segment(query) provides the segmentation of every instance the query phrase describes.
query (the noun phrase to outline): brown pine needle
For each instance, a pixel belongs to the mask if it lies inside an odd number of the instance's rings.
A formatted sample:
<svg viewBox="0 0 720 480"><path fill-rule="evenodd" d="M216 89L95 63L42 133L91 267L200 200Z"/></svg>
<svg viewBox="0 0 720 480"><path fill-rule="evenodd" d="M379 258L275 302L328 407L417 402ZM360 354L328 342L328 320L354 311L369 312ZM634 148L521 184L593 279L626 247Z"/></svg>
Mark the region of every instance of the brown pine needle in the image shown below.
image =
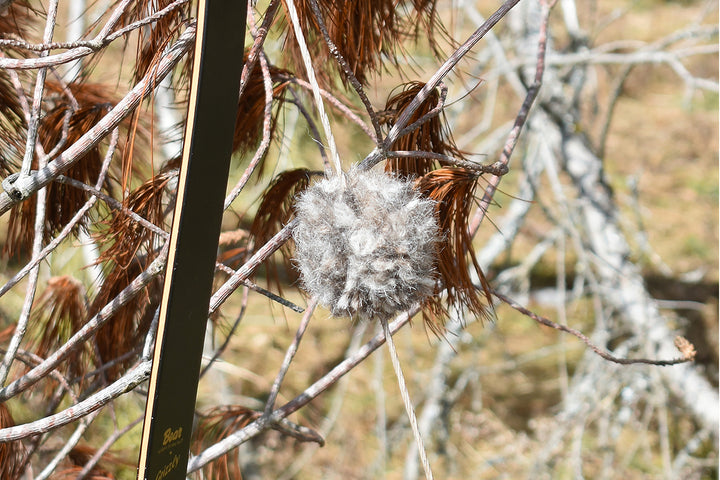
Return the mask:
<svg viewBox="0 0 720 480"><path fill-rule="evenodd" d="M458 149L453 140L451 132L442 113L445 90L435 89L429 93L427 98L411 116L407 124L417 128L408 128L409 132L401 136L391 145L390 150L430 152L455 158L464 159L464 153ZM389 97L379 120L389 127L393 127L398 119L426 84L419 82L410 82L399 86L400 92ZM431 158L419 157L389 157L386 163L386 171L391 171L403 176L422 176L440 166L443 162Z"/></svg>
<svg viewBox="0 0 720 480"><path fill-rule="evenodd" d="M488 316L491 304L490 287L476 259L472 239L468 229L469 216L479 175L476 171L455 167L445 167L432 171L417 179L416 188L424 195L437 202L436 210L440 231L443 239L438 252L438 270L442 287L446 289L449 305L466 307L475 315L482 318ZM474 269L481 282L481 291L476 288L470 275L470 268ZM437 311L445 311L436 305L432 310ZM430 299L435 302L440 302L439 296ZM484 293L485 300L481 299Z"/></svg>
<svg viewBox="0 0 720 480"><path fill-rule="evenodd" d="M217 406L206 413L199 414L198 424L194 431L193 437L193 450L201 451L208 446L213 444L233 432L242 428L258 417L260 413L240 405ZM230 455L230 451L229 451L204 467L206 478L211 478L219 480L232 480L242 478L238 455Z"/></svg>
<svg viewBox="0 0 720 480"><path fill-rule="evenodd" d="M135 63L134 81L138 83L153 65L157 58L183 22L191 16L191 2L188 2L167 14L156 22L141 35L137 45L137 59ZM143 18L151 11L159 11L171 4L174 0L140 0L130 4L126 10L121 21L128 24Z"/></svg>
<svg viewBox="0 0 720 480"><path fill-rule="evenodd" d="M23 458L25 450L23 444L19 441L12 442L0 443L0 478L7 479L13 479L18 478L21 473L20 469L23 464ZM0 403L0 429L16 426L11 413L6 403Z"/></svg>
<svg viewBox="0 0 720 480"><path fill-rule="evenodd" d="M321 85L328 86L332 84L333 71L342 72L331 56L327 44L323 41L318 24L314 18L311 3L317 2L316 8L322 16L330 39L346 61L350 70L361 84L368 85L368 75L378 72L383 69L383 54L391 63L395 63L395 48L404 37L398 27L399 21L398 9L394 8L392 0L351 0L343 2L335 2L331 0L303 0L296 3L300 24L312 48L311 54L318 69L318 78ZM296 62L300 59L296 40L292 29L288 29L285 42L286 46L291 53L287 56L291 62L295 61L296 71L303 71L302 64ZM347 82L346 78L342 76L343 81Z"/></svg>
<svg viewBox="0 0 720 480"><path fill-rule="evenodd" d="M107 111L107 105L85 107L73 112L68 105L62 105L45 114L40 125L38 135L45 151L50 151L62 140L68 145L73 143L95 124ZM87 194L80 190L57 183L52 183L47 186L45 227L43 232L45 241L49 240L52 235L62 229L87 200ZM3 251L7 256L14 256L30 250L33 241L34 223L36 201L27 201L16 205L11 211L8 228L8 239ZM90 184L95 183L101 169L101 157L98 147L91 150L66 172L66 176ZM33 168L37 167L37 159L33 163ZM80 227L79 223L74 232Z"/></svg>
<svg viewBox="0 0 720 480"><path fill-rule="evenodd" d="M158 234L142 226L120 210L114 210L106 222L108 228L97 236L98 243L113 243L99 256L98 263L107 263L109 271L95 298L89 308L89 315L94 315L129 284L131 280L155 259L156 252L153 247L161 241ZM107 362L133 351L147 331L159 298L162 280L157 277L136 297L118 310L112 319L97 332L96 340L101 360ZM165 206L163 201L167 185L174 178L175 172L167 171L155 176L140 186L125 199L126 208L134 212L158 227L163 228L165 220L164 213ZM112 380L116 379L124 369L134 361L135 356L131 356L125 361L112 366L106 373L107 377Z"/></svg>
<svg viewBox="0 0 720 480"><path fill-rule="evenodd" d="M35 301L33 307L32 324L34 328L34 351L40 357L45 358L57 348L62 345L81 328L87 318L87 310L84 286L71 276L51 277L44 291ZM77 351L70 356L67 363L67 371L72 377L81 376L88 361L81 360L81 356L90 356L89 344L81 351Z"/></svg>
<svg viewBox="0 0 720 480"><path fill-rule="evenodd" d="M97 453L98 450L88 445L76 445L70 452L67 457L72 466L58 472L52 478L63 479L73 479L78 478L78 474L83 471L85 467ZM102 466L97 464L82 478L93 480L111 480L115 478L112 473ZM116 466L133 466L134 464L123 460L120 458L105 452L101 458L102 464L110 464Z"/></svg>
<svg viewBox="0 0 720 480"><path fill-rule="evenodd" d="M302 168L282 172L275 177L263 194L261 202L249 231L250 243L253 247L246 254L253 254L255 249L264 245L288 223L295 213L294 202L297 195L308 187L313 177L321 176L322 172ZM277 265L270 259L266 262L268 280L273 280L279 289L280 283ZM287 271L293 271L290 264L292 253L289 245L285 244L280 250Z"/></svg>
<svg viewBox="0 0 720 480"><path fill-rule="evenodd" d="M254 68L248 77L242 95L239 99L232 148L234 152L248 153L256 149L262 138L265 112L265 88L263 74L261 68ZM272 95L275 102L275 108L270 125L270 134L272 138L277 119L276 114L283 105L285 97L285 90L289 83L288 78L292 77L291 72L279 68L272 65L268 65L270 76L273 83L273 90ZM245 51L244 62L248 61L249 50Z"/></svg>
<svg viewBox="0 0 720 480"><path fill-rule="evenodd" d="M162 286L162 275L152 279L148 286L142 289L140 293L124 305L118 308L111 319L96 332L97 349L101 363L109 365L105 372L107 379L114 382L127 368L135 362L139 352L137 348L142 343L150 325L155 309L159 303ZM130 282L143 270L139 259L126 266L117 266L109 273L89 309L90 317L94 316L106 305L131 283ZM114 362L120 358L124 360Z"/></svg>

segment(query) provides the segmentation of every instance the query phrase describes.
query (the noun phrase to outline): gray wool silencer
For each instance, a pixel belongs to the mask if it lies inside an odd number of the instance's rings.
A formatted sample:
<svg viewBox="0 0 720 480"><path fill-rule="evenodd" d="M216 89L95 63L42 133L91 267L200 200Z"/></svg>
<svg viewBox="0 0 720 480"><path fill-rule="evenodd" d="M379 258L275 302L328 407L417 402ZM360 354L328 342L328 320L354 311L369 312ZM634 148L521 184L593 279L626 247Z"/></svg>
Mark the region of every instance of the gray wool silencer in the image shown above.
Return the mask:
<svg viewBox="0 0 720 480"><path fill-rule="evenodd" d="M302 286L335 316L368 319L387 319L419 303L434 293L437 277L436 264L438 243L441 239L435 214L435 202L420 195L413 187L412 182L396 178L377 171L361 171L354 169L342 176L335 175L318 182L300 194L296 202L297 224L292 233L296 248L295 261L301 275Z"/></svg>

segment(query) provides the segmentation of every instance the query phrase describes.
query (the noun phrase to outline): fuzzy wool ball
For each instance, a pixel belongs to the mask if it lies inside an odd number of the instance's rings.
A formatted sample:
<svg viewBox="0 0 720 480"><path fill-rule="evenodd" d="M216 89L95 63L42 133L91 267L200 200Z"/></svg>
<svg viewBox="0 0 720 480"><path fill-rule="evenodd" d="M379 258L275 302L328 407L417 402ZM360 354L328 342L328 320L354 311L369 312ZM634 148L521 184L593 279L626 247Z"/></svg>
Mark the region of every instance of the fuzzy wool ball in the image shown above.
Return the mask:
<svg viewBox="0 0 720 480"><path fill-rule="evenodd" d="M293 232L296 249L295 261L301 275L302 287L335 315L371 319L388 318L411 307L434 293L436 278L436 249L440 238L434 210L435 201L420 196L409 182L375 171L361 171L354 169L341 177L336 175L318 182L303 192L296 201L296 214L298 222Z"/></svg>

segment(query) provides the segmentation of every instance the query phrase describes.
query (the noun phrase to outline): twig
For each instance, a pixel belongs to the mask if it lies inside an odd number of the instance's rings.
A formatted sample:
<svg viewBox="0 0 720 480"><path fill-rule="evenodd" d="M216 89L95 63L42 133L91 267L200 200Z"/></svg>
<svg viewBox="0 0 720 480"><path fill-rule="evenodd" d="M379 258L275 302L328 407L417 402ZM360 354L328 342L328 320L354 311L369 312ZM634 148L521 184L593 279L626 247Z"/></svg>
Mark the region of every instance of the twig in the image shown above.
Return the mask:
<svg viewBox="0 0 720 480"><path fill-rule="evenodd" d="M325 146L322 142L320 133L312 116L308 110L306 109L294 88L288 87L293 99L286 100L296 106L298 110L305 120L310 131L311 138L317 146L323 162L324 169L329 171L331 169L331 165L327 155Z"/></svg>
<svg viewBox="0 0 720 480"><path fill-rule="evenodd" d="M258 57L262 51L262 48L281 2L280 0L271 0L265 12L262 24L256 31L254 28L254 18L252 14L252 9L248 9L248 24L250 27L250 33L254 38L254 42L248 52L247 60L243 68L241 75L241 79L239 91L239 96L241 99L246 88L251 74L256 64Z"/></svg>
<svg viewBox="0 0 720 480"><path fill-rule="evenodd" d="M57 370L53 370L48 375L58 382L60 388L68 394L72 401L77 402L79 401L77 396L70 386L72 382L66 378ZM33 353L19 349L16 355L16 359L24 363L30 367L35 366L41 363L44 359ZM6 352L6 350L0 349L0 352Z"/></svg>
<svg viewBox="0 0 720 480"><path fill-rule="evenodd" d="M151 361L154 352L156 337L159 326L160 306L155 309L155 312L149 326L148 331L145 336L141 357L143 361Z"/></svg>
<svg viewBox="0 0 720 480"><path fill-rule="evenodd" d="M83 468L78 474L75 480L83 480L97 464L102 457L119 438L129 432L134 427L142 422L144 418L144 414L143 414L131 422L123 428L114 432L108 438L105 442L94 454L88 461Z"/></svg>
<svg viewBox="0 0 720 480"><path fill-rule="evenodd" d="M45 467L33 480L44 480L50 477L61 461L65 458L81 439L90 424L100 412L98 411L94 411L82 418L82 419L71 436L65 441L60 449L50 462Z"/></svg>
<svg viewBox="0 0 720 480"><path fill-rule="evenodd" d="M447 96L448 88L441 80L437 86L440 90L440 92L437 104L420 118L411 124L403 128L397 133L396 138L400 138L420 128L423 124L440 115L445 107L445 103ZM386 147L390 149L390 146Z"/></svg>
<svg viewBox="0 0 720 480"><path fill-rule="evenodd" d="M56 159L40 170L34 175L22 180L17 180L14 185L24 199L49 183L57 176L63 173L73 165L98 143L122 121L134 111L143 99L150 95L153 89L174 67L181 59L193 44L196 26L192 25L187 27L175 43L169 47L166 53L158 63L157 68L148 72L142 80L111 110L102 119ZM9 196L7 191L0 194L0 215L4 214L17 202Z"/></svg>
<svg viewBox="0 0 720 480"><path fill-rule="evenodd" d="M308 326L313 313L317 304L317 299L313 297L310 301L292 342L288 348L282 364L272 385L269 393L264 412L264 415L272 414L279 391L282 382L298 349L301 340Z"/></svg>
<svg viewBox="0 0 720 480"><path fill-rule="evenodd" d="M97 187L93 187L73 178L62 175L60 175L54 179L55 182L69 185L87 192L104 201L111 209L116 210L127 216L141 226L153 232L161 238L165 239L169 238L169 233L133 211L129 209L119 201L101 192Z"/></svg>
<svg viewBox="0 0 720 480"><path fill-rule="evenodd" d="M246 312L249 288L245 288L240 308L240 312L238 313L232 326L227 334L225 339L222 345L214 351L212 356L208 359L206 364L202 368L200 374L201 379L213 366L217 360L227 348L233 336Z"/></svg>
<svg viewBox="0 0 720 480"><path fill-rule="evenodd" d="M187 473L193 472L264 431L274 423L290 415L309 403L354 368L361 363L375 350L385 343L385 335L380 333L310 386L305 391L283 406L273 411L270 416L263 415L242 429L229 435L225 438L197 455L189 459ZM419 311L419 306L400 315L388 326L392 335L409 322L412 317Z"/></svg>
<svg viewBox="0 0 720 480"><path fill-rule="evenodd" d="M370 118L375 132L374 139L377 144L383 136L377 114L365 92L364 88L352 71L349 65L330 37L322 16L317 0L310 0L309 2L314 17L326 43L330 52L336 59L346 77L355 90L364 106Z"/></svg>
<svg viewBox="0 0 720 480"><path fill-rule="evenodd" d="M317 431L305 426L296 424L286 419L282 419L282 420L272 425L271 428L283 434L291 437L303 443L308 442L315 443L322 447L325 445L325 440Z"/></svg>
<svg viewBox="0 0 720 480"><path fill-rule="evenodd" d="M245 279L242 284L252 290L262 295L279 304L289 308L298 313L303 313L305 309L282 297L261 287L248 279ZM216 263L216 269L220 270L227 274L231 275L235 275L235 270L221 263Z"/></svg>
<svg viewBox="0 0 720 480"><path fill-rule="evenodd" d="M105 372L110 369L118 365L121 365L126 361L133 358L137 355L141 353L142 349L138 346L129 351L110 360L105 362L99 367L85 373L79 377L71 379L71 383L74 384L81 382L82 380L89 379L93 377L99 376L102 377L95 382L101 383L106 382L106 377Z"/></svg>
<svg viewBox="0 0 720 480"><path fill-rule="evenodd" d="M60 412L26 424L0 429L0 442L11 442L56 429L80 419L101 408L119 396L135 388L149 378L152 363L146 360L138 365L112 384L82 401Z"/></svg>
<svg viewBox="0 0 720 480"><path fill-rule="evenodd" d="M331 93L321 88L319 88L320 93L332 107L336 109L361 128L373 142L378 142L377 138L370 127L358 116L349 108ZM294 83L308 90L312 90L311 84L300 78L283 76L282 78L287 81Z"/></svg>
<svg viewBox="0 0 720 480"><path fill-rule="evenodd" d="M404 109L391 130L383 141L383 147L372 151L361 163L359 168L368 169L383 159L382 151L388 149L397 139L412 115L428 97L430 93L437 87L445 76L450 73L463 57L512 9L520 0L506 0L449 58L443 64L432 76L408 106Z"/></svg>
<svg viewBox="0 0 720 480"><path fill-rule="evenodd" d="M0 367L0 386L5 385L9 371L21 342L25 335L38 282L39 266L37 265L30 270L24 302L18 319L14 333ZM35 151L43 95L47 70L43 68L38 71L28 127L25 151L18 181L29 175ZM41 189L38 193L36 199L34 233L32 248L32 258L39 257L43 244L45 227L47 190ZM49 3L45 29L43 37L44 41L51 41L54 30L58 4L57 0L53 0ZM40 169L45 166L42 158L39 164ZM40 56L46 56L49 52L43 51Z"/></svg>
<svg viewBox="0 0 720 480"><path fill-rule="evenodd" d="M154 261L109 303L104 307L65 343L39 365L4 388L0 389L0 403L20 393L36 383L51 371L73 351L77 348L110 319L115 312L133 298L158 275L164 271L169 246L169 242L165 242L164 246Z"/></svg>
<svg viewBox="0 0 720 480"><path fill-rule="evenodd" d="M399 357L386 319L380 319L386 341L390 355L391 361L396 374L404 406L409 419L410 424L417 447L423 469L427 480L432 480L433 476L421 434L419 430L415 413L409 394L400 363Z"/></svg>
<svg viewBox="0 0 720 480"><path fill-rule="evenodd" d="M0 69L35 69L51 67L71 62L100 50L106 46L111 40L109 40L112 30L120 19L127 6L131 4L132 0L123 0L113 12L103 28L93 40L78 46L69 51L59 54L43 56L37 58L27 59L22 59L0 58ZM34 50L31 44L14 40L10 40L7 46L24 47L30 47L29 50ZM51 47L56 45L48 40L37 48L42 51L51 49L43 48L47 45Z"/></svg>
<svg viewBox="0 0 720 480"><path fill-rule="evenodd" d="M28 283L21 311L16 324L14 333L10 341L6 352L0 367L0 386L4 386L21 342L25 336L37 287L39 272L39 262L29 270ZM40 257L44 235L45 218L46 210L46 189L42 189L37 193L35 211L34 235L32 249L32 258L36 258Z"/></svg>
<svg viewBox="0 0 720 480"><path fill-rule="evenodd" d="M132 23L114 32L103 37L98 36L93 40L80 40L68 42L54 42L32 43L16 38L4 38L0 39L0 47L9 47L37 52L42 52L52 50L71 50L81 48L90 48L93 52L98 51L106 47L111 42L124 35L151 23L156 22L174 11L181 6L189 2L189 0L176 0L160 10L146 17Z"/></svg>
<svg viewBox="0 0 720 480"><path fill-rule="evenodd" d="M681 337L677 337L675 341L676 346L684 356L669 360L656 360L640 358L636 359L620 358L613 355L608 352L601 349L593 344L590 339L581 332L575 329L559 324L537 314L527 309L498 291L493 289L492 294L519 312L531 318L537 322L548 327L571 334L581 340L595 353L602 358L611 362L624 365L639 364L646 364L660 366L669 366L694 361L695 353L694 347Z"/></svg>
<svg viewBox="0 0 720 480"><path fill-rule="evenodd" d="M433 152L423 151L387 151L387 157L408 158L424 158L441 160L441 162L464 168L478 172L478 174L490 174L496 176L503 176L509 172L507 165L498 161L490 165L486 165L464 160Z"/></svg>
<svg viewBox="0 0 720 480"><path fill-rule="evenodd" d="M297 222L296 220L292 220L263 246L214 293L210 300L210 305L209 314L214 313L229 297L254 271L257 267L278 249L290 238L292 230Z"/></svg>
<svg viewBox="0 0 720 480"><path fill-rule="evenodd" d="M533 84L528 87L526 96L516 117L513 127L508 136L506 143L500 156L499 162L503 164L508 165L524 125L542 84L542 80L545 67L545 58L547 46L547 30L550 10L554 4L554 0L542 0L541 5L541 17L537 51L536 70ZM474 231L482 221L491 203L495 192L501 180L500 176L492 176L489 181L479 205L478 211L469 228Z"/></svg>
<svg viewBox="0 0 720 480"><path fill-rule="evenodd" d="M7 70L7 73L16 91L17 99L23 111L24 117L26 122L29 123L30 119L30 107L27 96L25 93L24 88L21 82L18 72L13 70ZM1 51L0 53L0 58L4 57Z"/></svg>
<svg viewBox="0 0 720 480"><path fill-rule="evenodd" d="M598 156L605 159L605 154L608 136L615 111L616 105L622 94L625 83L635 65L631 64L623 66L623 70L613 76L614 80L610 89L608 105L606 108L605 116L597 142L596 141Z"/></svg>
<svg viewBox="0 0 720 480"><path fill-rule="evenodd" d="M243 175L236 185L227 196L224 203L224 210L226 210L239 195L244 188L253 172L265 156L266 152L270 145L271 139L273 92L272 79L270 74L267 60L264 54L260 52L259 57L262 73L265 97L265 101L262 137L261 142ZM252 9L248 9L248 19L255 23L252 14Z"/></svg>
<svg viewBox="0 0 720 480"><path fill-rule="evenodd" d="M21 177L29 175L34 154L40 118L40 112L44 90L47 72L47 68L40 68L37 74L32 106L28 125L25 150L20 173ZM48 42L52 40L55 24L58 4L58 0L52 0L49 4L45 29L43 36L43 41ZM40 58L45 57L49 54L48 50L40 52Z"/></svg>
<svg viewBox="0 0 720 480"><path fill-rule="evenodd" d="M296 40L300 49L308 78L311 85L316 107L323 127L333 165L338 175L342 172L342 168L336 145L327 114L326 114L319 86L317 81L307 45L293 0L286 0L285 5L290 16Z"/></svg>

